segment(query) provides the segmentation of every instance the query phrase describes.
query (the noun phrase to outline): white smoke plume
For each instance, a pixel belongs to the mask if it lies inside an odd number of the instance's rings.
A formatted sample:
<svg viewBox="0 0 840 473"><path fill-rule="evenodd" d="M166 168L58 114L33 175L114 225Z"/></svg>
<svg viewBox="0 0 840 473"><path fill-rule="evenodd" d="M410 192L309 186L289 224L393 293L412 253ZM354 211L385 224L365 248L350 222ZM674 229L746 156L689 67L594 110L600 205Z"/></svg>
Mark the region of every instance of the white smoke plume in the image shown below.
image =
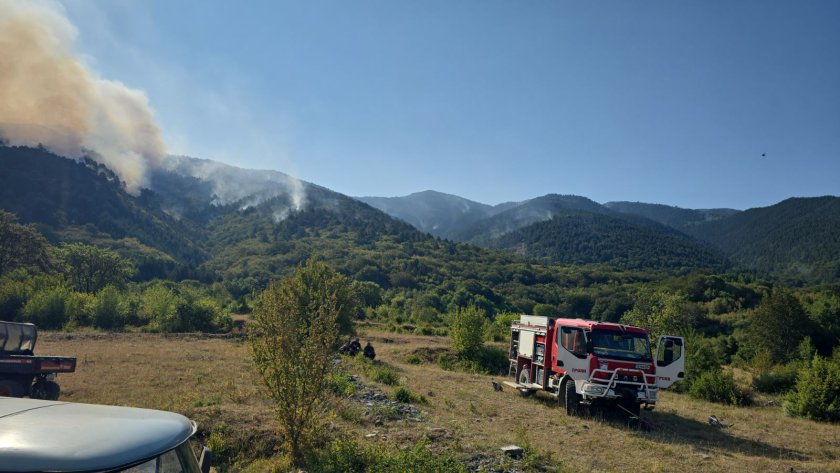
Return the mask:
<svg viewBox="0 0 840 473"><path fill-rule="evenodd" d="M214 199L210 204L217 205L237 204L244 210L280 196L286 196L289 205L281 209L275 209L274 216L275 222L285 219L291 210L300 211L306 203L306 190L303 182L294 177L278 171L245 169L210 160L170 155L163 162L161 168L177 174L195 177L211 184L213 191Z"/></svg>
<svg viewBox="0 0 840 473"><path fill-rule="evenodd" d="M55 4L37 1L0 0L0 135L12 145L43 145L55 153L70 157L78 157L91 151L90 156L116 172L125 183L128 191L134 193L148 185L148 170L159 164L167 152L145 94L116 81L102 79L73 52L72 45L78 32L66 17L61 7Z"/></svg>

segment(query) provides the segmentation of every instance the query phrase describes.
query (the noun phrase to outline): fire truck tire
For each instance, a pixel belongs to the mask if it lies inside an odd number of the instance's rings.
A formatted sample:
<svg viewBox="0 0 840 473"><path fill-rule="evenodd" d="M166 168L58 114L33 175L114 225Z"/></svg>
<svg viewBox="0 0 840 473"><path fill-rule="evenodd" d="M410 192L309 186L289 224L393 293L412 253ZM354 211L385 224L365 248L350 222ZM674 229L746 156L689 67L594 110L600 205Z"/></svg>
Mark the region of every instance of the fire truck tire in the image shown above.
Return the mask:
<svg viewBox="0 0 840 473"><path fill-rule="evenodd" d="M530 384L530 366L528 365L523 365L521 369L519 374L518 379L519 384Z"/></svg>
<svg viewBox="0 0 840 473"><path fill-rule="evenodd" d="M631 401L620 401L620 404L625 410L630 412L633 416L637 417L640 415L641 407L639 403Z"/></svg>
<svg viewBox="0 0 840 473"><path fill-rule="evenodd" d="M574 381L568 379L565 384L565 402L564 402L567 415L573 416L579 414L580 402L580 398L576 390Z"/></svg>
<svg viewBox="0 0 840 473"><path fill-rule="evenodd" d="M46 381L43 387L45 395L45 399L54 401L59 399L60 393L60 388L59 384L53 381Z"/></svg>
<svg viewBox="0 0 840 473"><path fill-rule="evenodd" d="M0 396L15 397L23 397L25 390L24 386L18 382L13 380L5 379L7 380L0 380Z"/></svg>

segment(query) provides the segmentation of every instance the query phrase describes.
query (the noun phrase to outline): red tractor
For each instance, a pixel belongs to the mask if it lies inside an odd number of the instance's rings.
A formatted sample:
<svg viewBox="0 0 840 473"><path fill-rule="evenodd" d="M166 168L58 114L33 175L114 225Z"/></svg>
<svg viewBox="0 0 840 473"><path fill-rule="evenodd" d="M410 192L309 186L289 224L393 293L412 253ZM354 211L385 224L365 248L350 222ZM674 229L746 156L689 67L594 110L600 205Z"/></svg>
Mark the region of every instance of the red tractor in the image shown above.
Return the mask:
<svg viewBox="0 0 840 473"><path fill-rule="evenodd" d="M37 327L32 324L0 321L0 396L15 397L28 396L35 399L57 400L60 393L60 387L55 380L58 373L69 373L75 371L76 363L76 358L47 356L34 356L34 349L37 337Z"/></svg>
<svg viewBox="0 0 840 473"><path fill-rule="evenodd" d="M615 404L636 417L642 408L651 409L655 406L659 389L668 387L684 377L685 352L683 337L659 336L655 361L652 356L648 334L645 329L627 325L578 319L556 318L522 315L519 321L512 323L510 353L511 370L515 375L516 383L505 382L527 394L542 389L565 404L567 414L573 415L579 412L581 405Z"/></svg>

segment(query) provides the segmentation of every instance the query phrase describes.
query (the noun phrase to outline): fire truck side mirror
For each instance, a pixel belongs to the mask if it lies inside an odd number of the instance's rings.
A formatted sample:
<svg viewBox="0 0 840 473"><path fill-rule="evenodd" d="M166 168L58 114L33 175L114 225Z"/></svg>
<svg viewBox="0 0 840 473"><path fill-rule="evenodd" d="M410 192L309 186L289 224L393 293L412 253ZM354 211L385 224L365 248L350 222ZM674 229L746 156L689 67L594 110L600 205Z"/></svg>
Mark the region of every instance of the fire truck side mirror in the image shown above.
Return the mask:
<svg viewBox="0 0 840 473"><path fill-rule="evenodd" d="M586 342L586 351L587 353L591 353L594 351L594 347L592 339L587 339Z"/></svg>

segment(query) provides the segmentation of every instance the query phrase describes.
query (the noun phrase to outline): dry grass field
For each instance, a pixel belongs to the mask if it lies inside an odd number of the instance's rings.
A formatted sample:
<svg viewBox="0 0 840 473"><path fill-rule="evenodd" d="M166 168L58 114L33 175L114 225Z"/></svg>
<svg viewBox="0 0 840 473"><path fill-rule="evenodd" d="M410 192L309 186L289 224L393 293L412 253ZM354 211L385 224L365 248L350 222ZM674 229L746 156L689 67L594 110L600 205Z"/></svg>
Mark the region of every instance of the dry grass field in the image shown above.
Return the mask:
<svg viewBox="0 0 840 473"><path fill-rule="evenodd" d="M696 401L684 395L664 393L656 410L645 415L654 426L648 431L632 429L618 417L569 418L549 396L523 397L513 390L493 391L490 380L503 381L498 377L445 371L433 363L410 364L406 360L419 349L447 347L448 339L370 331L361 338L373 340L379 359L397 369L401 384L429 401L418 406L426 412L423 422L404 421L374 422L361 416L362 407L346 400L341 403L343 412L329 418L334 430L347 433L362 442L379 442L390 447L408 446L425 437L434 450L451 451L468 458L477 454L496 455L500 446L512 443L530 445L531 451L551 459L554 465L566 471L763 472L840 472L840 426L786 417L777 406L738 408ZM199 422L204 437L227 438L224 447L240 446L244 455L270 456L278 443L269 403L255 384L248 345L236 339L140 334L80 334L42 333L38 353L75 356L79 359L77 373L61 376L62 400L158 408L181 412ZM735 426L723 431L709 426L705 420L712 414ZM364 383L390 394L395 389L366 379ZM243 469L247 461L236 466Z"/></svg>

